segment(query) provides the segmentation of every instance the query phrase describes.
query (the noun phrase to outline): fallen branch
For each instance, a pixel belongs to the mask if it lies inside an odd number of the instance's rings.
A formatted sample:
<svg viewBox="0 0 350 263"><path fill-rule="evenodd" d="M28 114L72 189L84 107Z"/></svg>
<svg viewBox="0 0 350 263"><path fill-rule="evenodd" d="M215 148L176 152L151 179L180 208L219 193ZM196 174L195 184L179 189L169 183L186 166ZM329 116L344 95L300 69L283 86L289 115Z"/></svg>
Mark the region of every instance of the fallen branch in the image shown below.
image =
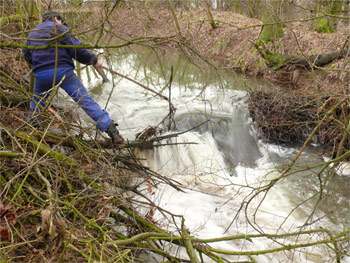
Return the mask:
<svg viewBox="0 0 350 263"><path fill-rule="evenodd" d="M150 88L135 80L114 70L104 66L102 66L102 68L110 72L128 80L135 83L136 84L145 89L151 92L164 99L170 103L170 102L169 98ZM176 108L173 105L171 106L174 108Z"/></svg>
<svg viewBox="0 0 350 263"><path fill-rule="evenodd" d="M338 50L323 54L318 54L307 57L302 57L292 56L281 54L272 53L263 46L265 45L261 45L253 44L261 56L265 59L267 66L276 70L282 69L284 67L291 65L307 69L313 69L317 68L322 67L332 62L337 59L341 59L347 55L350 49L344 49Z"/></svg>

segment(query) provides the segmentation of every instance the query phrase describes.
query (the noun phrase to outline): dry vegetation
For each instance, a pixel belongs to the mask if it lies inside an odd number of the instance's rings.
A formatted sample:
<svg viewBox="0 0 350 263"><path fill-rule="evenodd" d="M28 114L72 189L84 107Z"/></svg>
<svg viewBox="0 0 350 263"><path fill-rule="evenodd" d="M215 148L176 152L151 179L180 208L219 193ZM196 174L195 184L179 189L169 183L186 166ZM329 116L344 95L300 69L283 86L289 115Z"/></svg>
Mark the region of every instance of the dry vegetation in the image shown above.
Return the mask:
<svg viewBox="0 0 350 263"><path fill-rule="evenodd" d="M134 195L143 196L143 192L150 191L159 184L168 184L178 188L176 183L143 167L129 150L105 150L98 141L81 139L83 134L93 139L93 132L85 130L76 123L65 123L61 127L65 133L58 135L50 134L49 128L60 124L55 117L45 112L43 126L39 129L27 125L23 121L27 113L29 87L22 77L28 70L21 55L20 49L0 47L0 95L1 99L0 126L0 262L88 262L101 260L105 262L136 262L144 251L152 251L173 262L197 262L193 252L207 255L217 262L226 261L209 245L211 240L196 240L189 236L185 226L179 226L179 230L175 235L159 227L159 222L153 222L152 215L157 208L170 220L174 216L156 207L152 202L140 203L134 199ZM126 8L121 7L114 10L109 20L105 23L104 44L110 45L127 41L136 43L140 37L149 45L169 45L206 60L213 59L217 65L248 74L261 76L279 83L280 87L288 90L289 94L267 94L252 90L251 99L251 112L267 139L284 142L299 142L305 140L319 123L320 132L315 139L318 143L324 142L328 146L341 145L342 150L335 153L349 159L349 139L343 140L349 119L349 66L341 59L328 66L333 70L322 69L310 70L293 67L286 67L277 72L267 67L264 60L253 46L261 31L261 21L230 12L212 11L219 28L212 30L204 10L176 10L180 25L180 34L177 34L172 15L167 8L160 9ZM297 23L286 24L284 37L279 41L268 45L269 50L283 54L302 56L325 53L344 46L348 35L345 30L332 34L321 34L309 31L306 23ZM76 29L89 29L96 25L85 23L98 21L107 14L94 7L70 11L60 10L68 14L81 13L80 24L71 17ZM24 43L23 33L31 28L28 22L24 27L10 23L1 27L0 43ZM163 250L163 241L187 248L190 260L176 257ZM338 260L340 253L337 246L337 240L347 238L347 232L329 239L324 230L316 230L326 235L322 241L332 247ZM247 252L238 251L239 255L246 255L250 263L255 259ZM312 232L292 233L292 235L307 235ZM238 236L231 239L246 239L247 237ZM341 107L333 108L342 99ZM79 136L72 135L72 131L78 131ZM282 245L281 251L291 249ZM91 16L98 19L91 22ZM326 92L327 96L317 97ZM328 119L320 123L326 115Z"/></svg>
<svg viewBox="0 0 350 263"><path fill-rule="evenodd" d="M167 10L148 10L147 14L142 8L134 10L119 8L113 14L115 20L107 27L119 36L127 38L140 37L161 37L169 40L172 46L178 47L183 45L198 51L198 55L215 60L219 66L226 67L252 75L262 75L268 79L277 81L281 86L296 89L311 90L312 93L316 89L325 91L335 92L343 87L350 78L349 72L345 71L340 75L334 68L349 70L349 66L343 59L335 61L333 65L328 65L335 71L319 70L313 72L301 70L297 73L294 72L295 68L289 68L277 73L265 66L264 59L259 56L254 46L260 34L262 22L236 13L215 11L212 12L218 25L217 29L213 30L210 25L205 10L195 10L191 11L178 10L179 21L181 30L181 38L169 37L176 35L172 14ZM320 34L309 29L309 23L294 22L286 24L283 37L274 43L269 44L268 48L273 52L287 55L306 56L318 54L324 54L342 48L346 45L349 32L341 25L338 33L328 34Z"/></svg>
<svg viewBox="0 0 350 263"><path fill-rule="evenodd" d="M213 11L213 15L218 25L218 29L212 29L205 10L193 10L189 11L177 10L181 32L180 36L176 34L173 18L171 13L167 9L153 10L137 9L133 10L120 8L114 11L114 19L109 28L119 36L128 39L138 37L152 37L157 39L156 43L161 42L178 48L190 54L206 59L212 59L220 67L231 68L236 71L255 76L262 76L273 83L277 88L273 94L266 94L253 90L251 94L251 113L266 140L283 143L302 143L321 119L329 108L324 108L324 99L333 96L333 100L340 100L349 95L350 67L348 63L349 57L341 58L335 60L323 67L311 69L294 65L288 65L276 71L267 66L264 59L256 50L254 45L259 37L262 22L236 13ZM318 33L310 29L310 22L297 21L286 24L284 28L284 36L276 41L267 45L269 51L283 55L302 57L323 54L349 47L348 39L349 31L346 26L347 21L338 24L339 31L332 34ZM327 147L332 151L338 148L339 144L343 137L344 127L339 125L338 120L346 126L349 112L349 100L342 104L341 109L336 111L336 115L331 115L335 120L327 120L316 134L314 142ZM341 147L349 148L350 144L348 138Z"/></svg>

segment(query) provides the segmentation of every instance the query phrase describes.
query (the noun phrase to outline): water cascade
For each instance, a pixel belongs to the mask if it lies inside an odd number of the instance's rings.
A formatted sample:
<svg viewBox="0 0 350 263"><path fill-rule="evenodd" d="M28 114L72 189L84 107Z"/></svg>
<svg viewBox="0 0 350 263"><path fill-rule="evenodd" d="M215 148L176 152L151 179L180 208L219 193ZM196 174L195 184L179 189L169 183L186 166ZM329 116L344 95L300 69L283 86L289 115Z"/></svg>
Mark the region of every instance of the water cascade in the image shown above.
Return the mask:
<svg viewBox="0 0 350 263"><path fill-rule="evenodd" d="M260 195L252 200L247 210L241 205L247 202L256 189L269 183L296 154L299 148L274 145L261 141L248 114L247 92L244 86L251 85L263 85L259 83L248 83L246 78L238 76L236 81L208 82L182 65L175 71L175 78L171 88L171 99L176 108L175 120L177 131L184 131L201 124L198 128L189 131L176 138L168 139L168 143L196 143L174 145L139 151L137 156L151 169L182 184L184 192L177 191L168 186L161 185L148 196L155 204L176 215L183 215L187 226L194 237L209 238L242 234L255 234L260 233L279 234L309 230L304 224L312 212L315 202L312 197L317 191L317 169L296 173L281 181L272 188L266 196ZM151 125L157 125L167 113L169 107L167 102L129 81L116 76L108 75L112 82L101 84L101 79L93 78L89 84L85 77L86 86L95 87L89 91L102 107L108 99L107 109L119 124L120 130L125 138L133 140L136 133ZM315 221L312 228L325 227L336 233L349 227L349 178L343 175L333 179L334 188L343 189L334 193L336 199L321 204L308 222ZM214 248L232 251L256 251L272 249L284 244L309 243L325 238L318 233L274 240L273 238L255 238L252 243L248 240L233 240L211 244ZM324 245L320 245L254 256L255 262L334 262L334 253ZM147 67L140 69L135 55L129 55L111 62L115 70L159 90L165 87L167 79L159 76L154 71ZM317 146L312 146L300 156L299 167L320 163L324 158ZM166 229L174 231L182 222L170 224L164 220L163 215L156 211L153 218ZM246 256L224 256L229 259L245 262L249 260ZM186 75L186 81L176 80L177 76ZM148 262L157 262L157 258L150 257ZM342 262L350 262L350 257L344 258ZM163 90L164 95L168 95L169 90ZM254 225L255 229L248 223L248 219Z"/></svg>

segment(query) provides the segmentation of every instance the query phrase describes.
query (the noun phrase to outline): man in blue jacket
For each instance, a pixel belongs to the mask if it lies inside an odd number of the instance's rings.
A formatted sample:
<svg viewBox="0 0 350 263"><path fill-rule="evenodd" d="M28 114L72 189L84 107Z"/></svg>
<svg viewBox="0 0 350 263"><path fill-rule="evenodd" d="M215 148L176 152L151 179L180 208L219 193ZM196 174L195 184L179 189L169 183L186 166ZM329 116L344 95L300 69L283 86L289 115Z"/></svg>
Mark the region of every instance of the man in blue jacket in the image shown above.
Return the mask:
<svg viewBox="0 0 350 263"><path fill-rule="evenodd" d="M115 144L119 144L123 142L123 138L116 129L116 125L110 118L108 112L102 109L89 95L86 89L74 72L75 67L72 58L81 63L88 65L92 65L97 69L103 66L95 55L86 49L72 48L59 48L51 47L44 49L23 49L23 54L25 59L31 66L35 78L33 99L30 104L30 116L26 119L35 118L36 113L40 112L40 108L45 107L44 99L48 98L53 85L59 84L67 93L96 123L98 129L107 133ZM55 44L56 42L60 45L72 45L77 46L82 45L82 42L75 38L70 32L69 28L63 24L62 16L58 12L50 10L44 13L41 24L35 27L28 36L27 45L34 46L43 46L51 43Z"/></svg>

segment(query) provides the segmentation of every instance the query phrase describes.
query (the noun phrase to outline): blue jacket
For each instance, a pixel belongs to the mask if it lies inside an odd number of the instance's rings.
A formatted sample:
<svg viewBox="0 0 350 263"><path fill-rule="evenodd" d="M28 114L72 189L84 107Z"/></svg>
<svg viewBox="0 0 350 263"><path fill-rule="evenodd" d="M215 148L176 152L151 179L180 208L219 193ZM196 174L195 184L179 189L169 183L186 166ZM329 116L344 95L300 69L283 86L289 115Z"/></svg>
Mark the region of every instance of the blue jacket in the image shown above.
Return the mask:
<svg viewBox="0 0 350 263"><path fill-rule="evenodd" d="M57 33L55 33L54 22L50 19L49 19L35 27L28 36L27 45L36 46L42 46L48 44L49 42L54 43L56 42L52 39L59 35L59 40L58 44L65 45L82 45L82 42L77 39L69 32L69 28L61 24L55 23ZM37 50L33 49L22 49L25 60L33 66L32 69L34 73L37 72L55 67L56 48L41 49ZM58 68L74 68L73 58L79 62L88 65L95 65L97 62L97 57L86 49L64 48L58 48Z"/></svg>

